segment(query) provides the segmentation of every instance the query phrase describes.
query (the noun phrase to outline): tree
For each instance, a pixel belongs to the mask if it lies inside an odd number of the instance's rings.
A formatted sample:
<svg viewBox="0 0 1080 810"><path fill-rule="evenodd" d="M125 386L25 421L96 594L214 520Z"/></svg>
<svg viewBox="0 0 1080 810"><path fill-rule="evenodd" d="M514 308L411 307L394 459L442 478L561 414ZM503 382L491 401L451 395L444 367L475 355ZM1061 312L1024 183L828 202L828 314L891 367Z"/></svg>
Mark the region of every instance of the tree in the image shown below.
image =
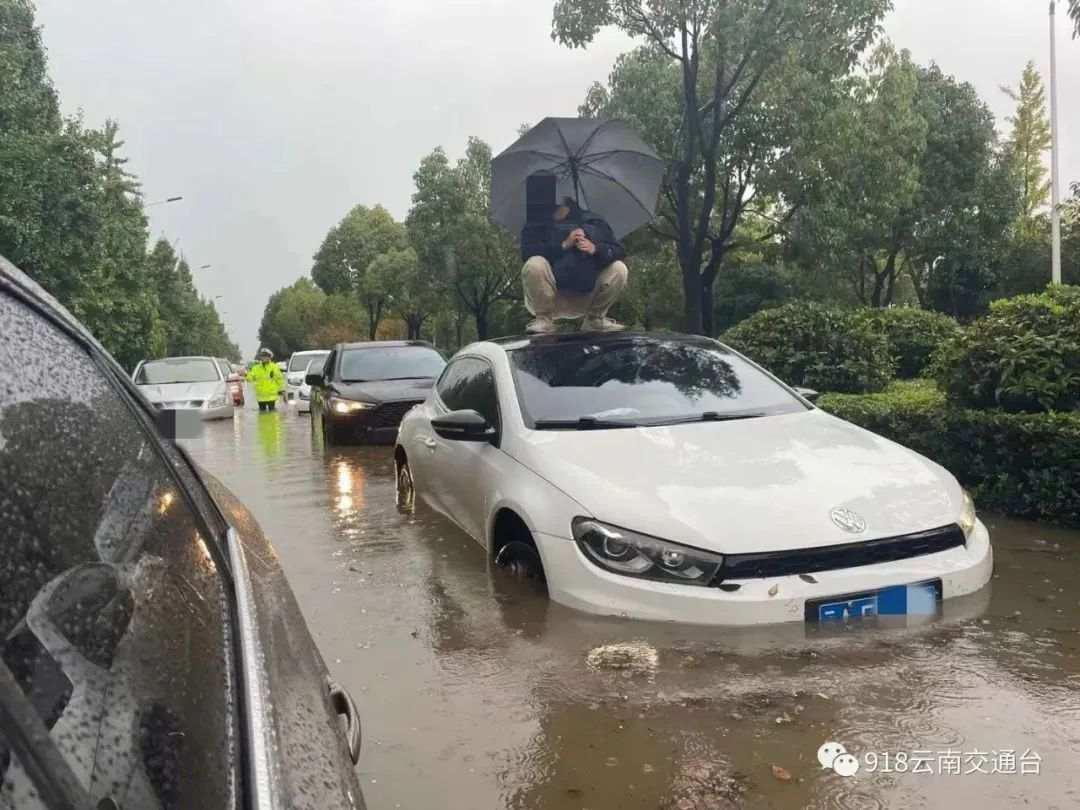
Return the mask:
<svg viewBox="0 0 1080 810"><path fill-rule="evenodd" d="M403 250L407 245L407 239L403 226L395 221L390 213L379 204L370 208L357 204L338 224L331 228L315 256L311 276L323 291L329 294L359 291L361 280L367 268L376 257L392 250Z"/></svg>
<svg viewBox="0 0 1080 810"><path fill-rule="evenodd" d="M1019 221L1021 230L1029 232L1038 213L1048 202L1050 195L1049 173L1044 162L1044 154L1051 148L1051 137L1050 124L1047 116L1045 89L1040 75L1032 61L1025 66L1018 89L1002 86L1002 91L1017 104L1015 115L1006 118L1014 129L1005 145L1019 174L1021 186L1021 208Z"/></svg>
<svg viewBox="0 0 1080 810"><path fill-rule="evenodd" d="M440 301L439 291L430 276L421 269L417 254L412 247L404 251L399 251L388 255L388 260L391 264L394 293L390 311L405 322L407 330L407 339L416 340L421 339L421 331L425 323L439 307Z"/></svg>
<svg viewBox="0 0 1080 810"><path fill-rule="evenodd" d="M904 250L913 236L915 213L920 193L921 166L927 145L927 123L918 110L919 75L909 55L886 44L879 47L869 61L865 75L851 77L847 97L825 116L833 136L820 144L819 156L822 178L805 211L799 217L798 238L811 245L810 256L827 256L834 265L845 268L860 302L878 307L892 304Z"/></svg>
<svg viewBox="0 0 1080 810"><path fill-rule="evenodd" d="M1074 24L1073 38L1080 37L1080 0L1068 0L1068 13Z"/></svg>
<svg viewBox="0 0 1080 810"><path fill-rule="evenodd" d="M461 311L473 317L479 339L487 338L493 306L509 297L514 287L518 262L512 238L490 220L491 148L478 138L470 138L463 158L452 168L441 147L423 159L414 177L416 185L412 207L406 221L410 240L417 254L418 271L428 278L434 289L448 291Z"/></svg>
<svg viewBox="0 0 1080 810"><path fill-rule="evenodd" d="M297 351L318 348L309 342L310 337L320 325L320 319L327 296L306 276L272 295L265 310L259 331L260 344L274 352L275 356L286 357Z"/></svg>
<svg viewBox="0 0 1080 810"><path fill-rule="evenodd" d="M395 250L377 255L369 265L360 281L357 292L357 297L366 310L368 320L369 340L375 340L381 320L390 306L397 286L395 277L403 262L407 260L405 250Z"/></svg>
<svg viewBox="0 0 1080 810"><path fill-rule="evenodd" d="M766 128L753 125L758 114L767 121L778 108L763 103L767 89L783 71L805 73L820 87L846 72L855 58L872 39L889 4L888 0L697 0L657 0L646 5L636 0L558 0L554 6L553 39L571 47L586 47L603 27L613 26L648 43L637 58L657 65L660 73L675 72L679 82L674 126L662 143L653 142L670 164L663 194L670 208L667 219L677 248L685 299L685 329L694 332L707 331L713 281L732 242L735 230L754 193L756 167L773 145L743 134ZM661 105L668 99L665 92L659 93Z"/></svg>

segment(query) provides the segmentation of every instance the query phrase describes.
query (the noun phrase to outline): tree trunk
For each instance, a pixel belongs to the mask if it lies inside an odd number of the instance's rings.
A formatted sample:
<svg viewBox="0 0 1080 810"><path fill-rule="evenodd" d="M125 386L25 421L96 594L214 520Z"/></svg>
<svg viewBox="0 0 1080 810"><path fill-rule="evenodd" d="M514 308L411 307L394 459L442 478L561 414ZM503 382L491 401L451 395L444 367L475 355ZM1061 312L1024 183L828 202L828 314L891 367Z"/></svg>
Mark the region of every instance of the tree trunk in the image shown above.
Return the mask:
<svg viewBox="0 0 1080 810"><path fill-rule="evenodd" d="M477 309L474 313L478 338L480 340L486 340L488 336L488 311L485 309Z"/></svg>
<svg viewBox="0 0 1080 810"><path fill-rule="evenodd" d="M702 334L715 338L714 286L715 280L715 275L711 278L702 278L701 308L702 316Z"/></svg>
<svg viewBox="0 0 1080 810"><path fill-rule="evenodd" d="M689 334L703 334L702 303L702 280L697 266L686 267L681 260L684 298L684 330Z"/></svg>

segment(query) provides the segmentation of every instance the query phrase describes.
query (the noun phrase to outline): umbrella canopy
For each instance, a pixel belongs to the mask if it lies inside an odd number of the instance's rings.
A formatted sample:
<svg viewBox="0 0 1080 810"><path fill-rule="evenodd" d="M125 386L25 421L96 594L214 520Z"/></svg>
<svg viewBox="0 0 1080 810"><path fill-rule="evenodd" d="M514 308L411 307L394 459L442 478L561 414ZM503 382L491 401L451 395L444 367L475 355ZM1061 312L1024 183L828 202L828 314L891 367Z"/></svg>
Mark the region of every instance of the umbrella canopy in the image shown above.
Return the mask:
<svg viewBox="0 0 1080 810"><path fill-rule="evenodd" d="M492 160L492 213L495 221L515 234L526 222L526 183L529 176L539 172L555 175L557 198L572 197L583 207L604 218L619 239L652 220L664 171L664 163L635 131L624 123L612 120L549 117L544 119Z"/></svg>

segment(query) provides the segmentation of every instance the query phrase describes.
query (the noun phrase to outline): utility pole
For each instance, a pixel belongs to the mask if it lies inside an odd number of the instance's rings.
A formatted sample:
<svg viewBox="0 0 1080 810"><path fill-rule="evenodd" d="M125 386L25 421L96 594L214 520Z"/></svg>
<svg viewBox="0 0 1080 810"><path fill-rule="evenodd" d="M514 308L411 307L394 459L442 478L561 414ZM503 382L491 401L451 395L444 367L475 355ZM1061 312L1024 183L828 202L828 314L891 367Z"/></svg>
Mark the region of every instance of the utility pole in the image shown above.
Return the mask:
<svg viewBox="0 0 1080 810"><path fill-rule="evenodd" d="M1050 0L1049 12L1050 26L1050 82L1051 104L1051 181L1052 201L1051 218L1052 240L1052 284L1062 284L1061 260L1061 230L1059 164L1059 139L1057 105L1057 68L1056 63L1055 0Z"/></svg>

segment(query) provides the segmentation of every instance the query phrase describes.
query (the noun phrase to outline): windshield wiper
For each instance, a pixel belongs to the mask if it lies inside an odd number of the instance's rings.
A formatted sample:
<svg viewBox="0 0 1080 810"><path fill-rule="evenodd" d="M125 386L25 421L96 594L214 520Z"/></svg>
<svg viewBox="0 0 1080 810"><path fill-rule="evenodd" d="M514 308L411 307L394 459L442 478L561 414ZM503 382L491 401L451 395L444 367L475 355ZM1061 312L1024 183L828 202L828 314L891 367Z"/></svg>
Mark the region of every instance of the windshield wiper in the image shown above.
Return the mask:
<svg viewBox="0 0 1080 810"><path fill-rule="evenodd" d="M379 381L413 380L411 379L432 379L431 375L421 375L419 376L403 376L399 377L383 378Z"/></svg>
<svg viewBox="0 0 1080 810"><path fill-rule="evenodd" d="M707 411L700 414L681 418L677 418L649 424L652 426L661 426L705 422L720 422L733 421L757 418L765 416L765 412L740 412L722 413L714 411Z"/></svg>
<svg viewBox="0 0 1080 810"><path fill-rule="evenodd" d="M545 419L537 420L534 424L536 430L556 430L561 429L582 430L628 428L640 427L640 423L629 421L604 420L591 417L583 417L576 419L559 420L551 419Z"/></svg>
<svg viewBox="0 0 1080 810"><path fill-rule="evenodd" d="M342 379L341 382L346 384L355 383L365 383L371 381L366 379Z"/></svg>

